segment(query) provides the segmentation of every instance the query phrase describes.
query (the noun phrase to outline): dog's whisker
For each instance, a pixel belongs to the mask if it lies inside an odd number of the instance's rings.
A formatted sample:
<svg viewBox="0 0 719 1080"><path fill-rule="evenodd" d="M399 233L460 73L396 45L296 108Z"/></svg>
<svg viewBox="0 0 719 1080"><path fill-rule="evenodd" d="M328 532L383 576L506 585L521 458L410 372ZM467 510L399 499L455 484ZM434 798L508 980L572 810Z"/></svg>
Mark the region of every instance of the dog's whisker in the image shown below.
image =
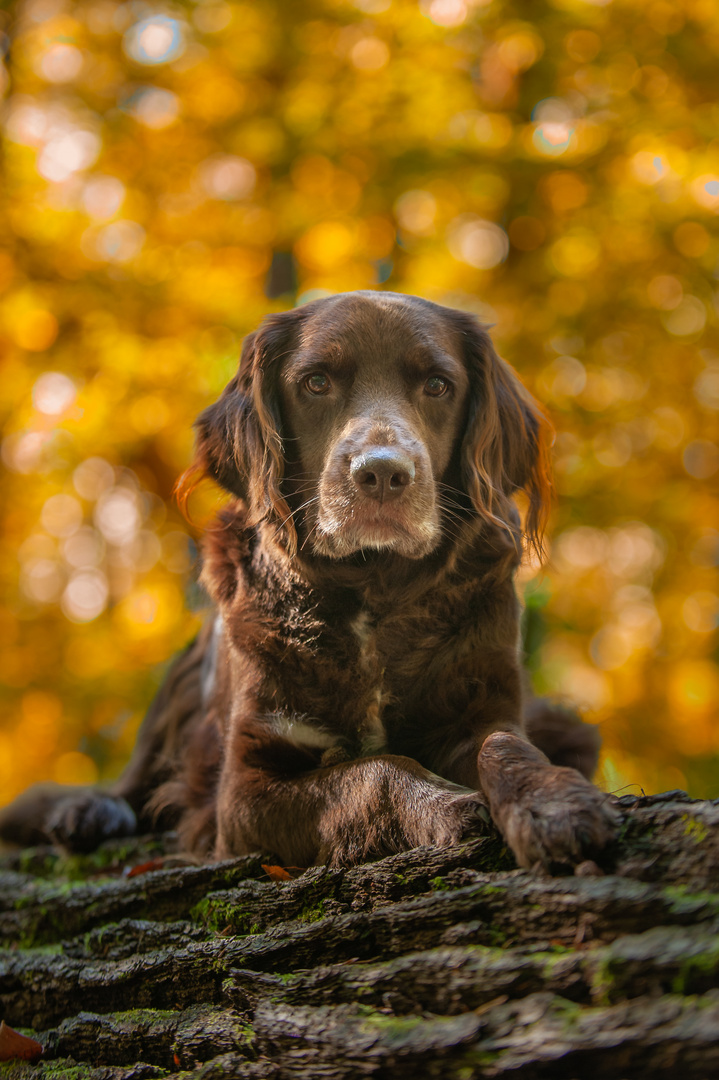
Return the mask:
<svg viewBox="0 0 719 1080"><path fill-rule="evenodd" d="M453 521L460 525L464 526L468 524L469 520L468 516L462 513L445 506L441 506L443 519Z"/></svg>
<svg viewBox="0 0 719 1080"><path fill-rule="evenodd" d="M436 485L438 488L446 491L450 491L460 495L466 499L468 495L467 491L448 484L443 481L435 481Z"/></svg>
<svg viewBox="0 0 719 1080"><path fill-rule="evenodd" d="M316 485L311 483L305 483L300 486L295 487L293 490L287 492L288 497L291 497L304 494L310 491L316 490Z"/></svg>
<svg viewBox="0 0 719 1080"><path fill-rule="evenodd" d="M308 532L300 548L300 551L303 551L305 546L313 535L317 530L320 522L316 520L308 531Z"/></svg>
<svg viewBox="0 0 719 1080"><path fill-rule="evenodd" d="M310 481L318 483L320 478L316 474L301 472L294 472L292 476L286 476L283 478L283 482Z"/></svg>
<svg viewBox="0 0 719 1080"><path fill-rule="evenodd" d="M294 519L295 515L299 513L314 502L319 501L319 496L316 495L307 500L298 507L290 512L280 524L277 528L278 532L283 528L290 519Z"/></svg>
<svg viewBox="0 0 719 1080"><path fill-rule="evenodd" d="M449 528L445 525L441 527L441 534L447 538L456 542L459 542L461 539L461 534L458 530Z"/></svg>

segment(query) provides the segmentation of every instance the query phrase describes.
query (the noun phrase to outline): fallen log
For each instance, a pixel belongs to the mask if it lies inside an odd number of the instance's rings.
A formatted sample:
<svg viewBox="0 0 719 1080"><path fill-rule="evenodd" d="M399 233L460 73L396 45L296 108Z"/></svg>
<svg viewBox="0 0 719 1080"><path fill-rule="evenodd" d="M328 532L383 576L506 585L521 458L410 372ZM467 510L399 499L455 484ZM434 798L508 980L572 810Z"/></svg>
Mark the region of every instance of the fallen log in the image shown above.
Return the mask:
<svg viewBox="0 0 719 1080"><path fill-rule="evenodd" d="M132 1080L173 1075L200 1078L319 1078L389 1077L642 1078L683 1075L683 1080L707 1080L719 1070L719 806L674 792L659 796L616 800L625 817L619 838L599 866L581 866L579 875L550 879L518 870L495 832L449 849L419 849L348 870L314 867L283 880L262 855L205 866L187 865L172 835L109 843L92 856L66 857L47 848L0 857L0 1019L44 1048L40 1062L13 1060L2 1066L2 1078L87 1077L91 1080Z"/></svg>

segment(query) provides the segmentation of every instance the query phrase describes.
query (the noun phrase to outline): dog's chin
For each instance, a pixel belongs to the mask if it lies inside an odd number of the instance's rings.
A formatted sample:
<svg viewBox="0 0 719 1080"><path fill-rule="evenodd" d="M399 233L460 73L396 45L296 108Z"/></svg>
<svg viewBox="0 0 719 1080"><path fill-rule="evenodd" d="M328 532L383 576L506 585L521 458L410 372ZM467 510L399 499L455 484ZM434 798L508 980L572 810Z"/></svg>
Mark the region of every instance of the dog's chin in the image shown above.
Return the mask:
<svg viewBox="0 0 719 1080"><path fill-rule="evenodd" d="M355 519L346 523L332 518L325 520L320 516L313 534L312 548L314 554L336 559L341 559L365 551L384 551L416 560L426 557L438 547L441 539L441 531L438 523L430 521L406 524L395 519L383 521L360 522Z"/></svg>

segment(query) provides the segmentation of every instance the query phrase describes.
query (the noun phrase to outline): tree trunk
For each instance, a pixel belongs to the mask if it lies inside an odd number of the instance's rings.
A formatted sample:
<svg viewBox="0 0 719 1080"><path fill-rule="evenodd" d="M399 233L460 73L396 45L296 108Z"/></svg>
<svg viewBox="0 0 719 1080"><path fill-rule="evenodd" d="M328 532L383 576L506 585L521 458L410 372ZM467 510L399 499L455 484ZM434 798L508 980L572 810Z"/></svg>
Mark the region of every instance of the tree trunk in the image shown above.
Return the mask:
<svg viewBox="0 0 719 1080"><path fill-rule="evenodd" d="M719 806L676 793L617 801L626 816L620 837L600 867L584 863L579 876L548 878L517 870L496 832L447 849L419 849L346 871L316 867L283 881L260 855L207 866L190 865L174 852L172 835L107 844L91 857L62 857L45 848L0 859L0 1018L45 1047L39 1063L13 1061L1 1068L3 1079L55 1077L130 1080L159 1077L349 1080L355 1078L586 1078L708 1080L719 1073L719 829Z"/></svg>

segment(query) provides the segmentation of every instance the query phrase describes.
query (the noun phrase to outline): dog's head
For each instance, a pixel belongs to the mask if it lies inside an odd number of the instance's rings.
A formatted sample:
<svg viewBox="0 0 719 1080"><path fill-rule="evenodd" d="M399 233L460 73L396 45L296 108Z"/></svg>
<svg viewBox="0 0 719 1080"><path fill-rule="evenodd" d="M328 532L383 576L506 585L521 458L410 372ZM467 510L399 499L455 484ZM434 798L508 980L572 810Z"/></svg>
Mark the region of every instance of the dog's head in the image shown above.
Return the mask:
<svg viewBox="0 0 719 1080"><path fill-rule="evenodd" d="M478 517L519 546L522 540L511 495L522 488L529 499L524 536L538 549L550 491L548 464L549 423L508 365L498 357L487 334L472 316L414 297L390 293L359 292L332 296L270 318L244 342L239 371L218 400L198 418L198 465L219 484L248 503L252 522L272 521L289 551L337 559L368 549L384 549L415 560L430 554L466 520Z"/></svg>

